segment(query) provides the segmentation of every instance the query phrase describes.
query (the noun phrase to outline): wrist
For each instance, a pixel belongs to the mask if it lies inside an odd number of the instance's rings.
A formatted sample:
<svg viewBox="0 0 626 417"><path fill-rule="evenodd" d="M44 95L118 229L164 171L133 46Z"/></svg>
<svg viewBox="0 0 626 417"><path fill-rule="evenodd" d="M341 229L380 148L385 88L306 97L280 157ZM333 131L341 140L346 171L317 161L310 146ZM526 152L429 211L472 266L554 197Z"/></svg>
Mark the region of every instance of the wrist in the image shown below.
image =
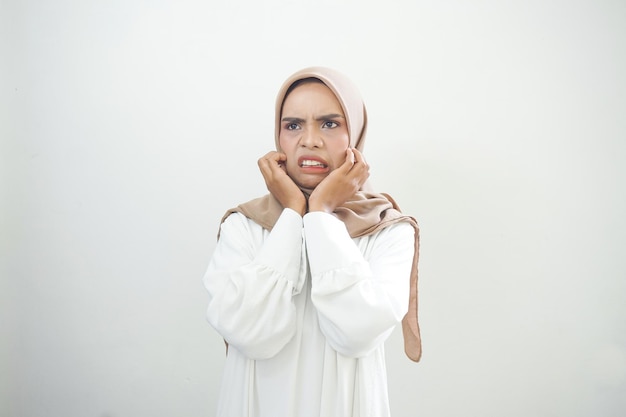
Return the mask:
<svg viewBox="0 0 626 417"><path fill-rule="evenodd" d="M314 212L318 211L322 212L331 213L333 212L333 209L327 205L310 198L309 203L308 212Z"/></svg>
<svg viewBox="0 0 626 417"><path fill-rule="evenodd" d="M289 208L295 211L301 215L299 216L303 216L306 212L306 202L302 202L304 203L291 203L284 206L287 208Z"/></svg>

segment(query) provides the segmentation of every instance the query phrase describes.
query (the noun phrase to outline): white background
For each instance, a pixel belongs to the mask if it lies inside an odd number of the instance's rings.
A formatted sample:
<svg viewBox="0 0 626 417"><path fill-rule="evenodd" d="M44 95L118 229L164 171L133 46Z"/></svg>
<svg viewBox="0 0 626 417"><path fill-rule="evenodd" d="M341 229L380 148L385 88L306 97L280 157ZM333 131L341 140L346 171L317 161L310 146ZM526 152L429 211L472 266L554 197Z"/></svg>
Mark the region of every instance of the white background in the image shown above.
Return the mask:
<svg viewBox="0 0 626 417"><path fill-rule="evenodd" d="M626 172L626 4L622 1L337 1L289 0L224 2L200 1L0 0L1 205L0 234L0 415L34 417L213 416L224 355L222 340L205 321L206 296L200 280L214 246L219 219L228 207L266 193L255 160L273 147L273 104L280 83L294 71L308 65L327 65L343 71L359 85L368 106L370 123L366 152L376 190L392 193L405 212L415 215L421 224L420 311L424 343L423 361L415 365L404 356L398 331L387 346L393 416L619 417L626 415Z"/></svg>

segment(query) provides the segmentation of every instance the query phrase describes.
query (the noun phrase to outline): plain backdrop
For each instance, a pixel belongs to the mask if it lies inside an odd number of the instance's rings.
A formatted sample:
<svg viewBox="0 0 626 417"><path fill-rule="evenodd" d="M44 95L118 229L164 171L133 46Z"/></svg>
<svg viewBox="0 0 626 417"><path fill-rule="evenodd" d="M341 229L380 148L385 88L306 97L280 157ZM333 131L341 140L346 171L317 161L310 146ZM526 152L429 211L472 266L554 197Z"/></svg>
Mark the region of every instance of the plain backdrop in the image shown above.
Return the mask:
<svg viewBox="0 0 626 417"><path fill-rule="evenodd" d="M510 417L620 417L626 415L626 75L626 3L619 0L432 1L268 0L264 1L0 0L1 209L0 228L0 416L5 417L197 417L214 415L224 357L224 344L205 320L206 296L201 279L215 244L219 220L226 209L266 192L255 161L273 147L274 96L285 77L304 66L326 64L348 74L361 88L371 120L365 152L375 188L393 195L405 212L416 216L421 225L420 311L425 355L418 365L403 356L399 331L386 343L393 417L505 416Z"/></svg>

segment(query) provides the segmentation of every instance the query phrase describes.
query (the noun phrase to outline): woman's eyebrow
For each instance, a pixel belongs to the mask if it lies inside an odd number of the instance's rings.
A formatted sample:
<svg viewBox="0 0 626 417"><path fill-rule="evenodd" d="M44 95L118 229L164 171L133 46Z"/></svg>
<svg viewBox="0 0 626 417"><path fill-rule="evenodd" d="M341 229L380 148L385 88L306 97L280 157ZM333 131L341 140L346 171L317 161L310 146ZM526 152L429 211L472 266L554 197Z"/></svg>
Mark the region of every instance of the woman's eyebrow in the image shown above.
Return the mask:
<svg viewBox="0 0 626 417"><path fill-rule="evenodd" d="M322 115L320 116L315 118L316 121L320 121L340 118L345 119L344 115L332 113L334 114L330 114ZM280 120L283 122L296 123L301 123L305 122L305 119L296 117L284 117Z"/></svg>
<svg viewBox="0 0 626 417"><path fill-rule="evenodd" d="M300 123L304 122L304 119L299 118L295 117L283 117L281 120L284 122L296 123Z"/></svg>
<svg viewBox="0 0 626 417"><path fill-rule="evenodd" d="M326 114L328 115L323 115L316 118L315 120L317 121L321 121L330 119L345 118L343 115L339 114Z"/></svg>

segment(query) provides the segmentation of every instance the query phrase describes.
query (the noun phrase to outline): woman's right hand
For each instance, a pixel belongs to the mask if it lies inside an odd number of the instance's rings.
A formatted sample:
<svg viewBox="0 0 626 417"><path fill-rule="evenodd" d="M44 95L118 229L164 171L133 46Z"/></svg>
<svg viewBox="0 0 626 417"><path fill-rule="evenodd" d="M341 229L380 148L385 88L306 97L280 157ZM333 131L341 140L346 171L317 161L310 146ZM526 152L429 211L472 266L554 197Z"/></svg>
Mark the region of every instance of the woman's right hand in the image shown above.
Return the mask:
<svg viewBox="0 0 626 417"><path fill-rule="evenodd" d="M299 188L287 174L285 165L286 155L283 153L271 151L258 160L258 165L270 193L280 202L283 207L292 209L304 216L306 210L306 198Z"/></svg>

